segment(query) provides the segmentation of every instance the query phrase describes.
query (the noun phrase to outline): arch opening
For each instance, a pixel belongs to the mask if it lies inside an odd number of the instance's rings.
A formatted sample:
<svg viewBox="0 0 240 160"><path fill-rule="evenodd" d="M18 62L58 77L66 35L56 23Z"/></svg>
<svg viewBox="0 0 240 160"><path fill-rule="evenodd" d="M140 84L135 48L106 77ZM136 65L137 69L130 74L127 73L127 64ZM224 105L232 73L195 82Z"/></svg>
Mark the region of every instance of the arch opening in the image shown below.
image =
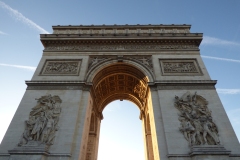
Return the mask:
<svg viewBox="0 0 240 160"><path fill-rule="evenodd" d="M100 125L103 118L103 111L106 106L112 102L116 100L126 100L131 102L135 104L139 108L140 114L139 118L142 120L142 129L144 136L145 160L153 160L153 149L152 145L151 132L147 129L147 125L150 121L144 116L149 114L149 109L151 106L151 96L150 89L148 85L149 79L142 71L135 66L121 62L117 62L108 66L104 66L102 69L97 72L92 80L92 86L90 92L92 100L93 100L90 127L88 138L87 151L86 156L86 160L93 160L97 158L100 132Z"/></svg>
<svg viewBox="0 0 240 160"><path fill-rule="evenodd" d="M141 160L145 160L144 153L144 143L143 138L144 134L142 132L142 122L138 118L139 110L137 106L131 102L127 100L120 101L116 100L107 105L103 111L104 118L101 122L101 127L99 145L98 160L123 160L121 159L128 160L136 159Z"/></svg>
<svg viewBox="0 0 240 160"><path fill-rule="evenodd" d="M96 105L95 104L96 111L100 113L101 114L105 106L111 102L115 100L128 100L132 102L138 106L141 112L144 112L149 91L148 82L149 81L147 77L140 70L135 67L128 64L118 63L116 63L116 64L108 66L103 69L96 74L93 80L93 85L91 91L92 96Z"/></svg>

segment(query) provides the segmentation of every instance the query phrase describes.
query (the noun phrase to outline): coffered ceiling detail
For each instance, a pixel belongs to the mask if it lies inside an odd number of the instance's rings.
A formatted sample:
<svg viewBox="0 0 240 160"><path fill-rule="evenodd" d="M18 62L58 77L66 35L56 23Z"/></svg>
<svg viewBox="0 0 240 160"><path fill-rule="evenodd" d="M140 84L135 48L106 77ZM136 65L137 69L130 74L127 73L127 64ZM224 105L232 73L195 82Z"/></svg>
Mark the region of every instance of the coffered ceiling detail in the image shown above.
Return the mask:
<svg viewBox="0 0 240 160"><path fill-rule="evenodd" d="M121 64L117 64L105 68L96 75L93 81L93 86L91 91L92 93L95 97L95 102L99 112L102 112L105 106L109 103L115 100L127 100L131 101L136 104L139 108L140 110L144 110L144 108L146 104L146 98L149 91L147 81L148 83L148 80L146 76L140 71L134 67L129 65Z"/></svg>

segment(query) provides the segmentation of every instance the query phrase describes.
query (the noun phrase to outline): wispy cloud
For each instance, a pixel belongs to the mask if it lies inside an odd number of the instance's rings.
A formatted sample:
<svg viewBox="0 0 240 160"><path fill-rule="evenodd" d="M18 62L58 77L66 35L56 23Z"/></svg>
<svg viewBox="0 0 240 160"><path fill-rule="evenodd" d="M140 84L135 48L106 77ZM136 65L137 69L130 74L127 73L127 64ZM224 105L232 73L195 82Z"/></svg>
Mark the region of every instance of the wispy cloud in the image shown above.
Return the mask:
<svg viewBox="0 0 240 160"><path fill-rule="evenodd" d="M217 92L221 94L240 94L240 89L223 89L217 88Z"/></svg>
<svg viewBox="0 0 240 160"><path fill-rule="evenodd" d="M204 35L203 40L201 44L204 45L223 45L230 46L228 45L235 46L239 46L240 48L240 42L229 41L216 38L207 36L205 36Z"/></svg>
<svg viewBox="0 0 240 160"><path fill-rule="evenodd" d="M32 71L35 71L36 69L36 67L28 66L16 65L4 64L0 63L0 66L13 67L17 68L24 69Z"/></svg>
<svg viewBox="0 0 240 160"><path fill-rule="evenodd" d="M211 59L224 61L235 62L240 63L240 60L230 59L217 57L207 56L201 55L202 59L203 58Z"/></svg>
<svg viewBox="0 0 240 160"><path fill-rule="evenodd" d="M0 35L7 35L7 33L3 33L5 32L0 31Z"/></svg>
<svg viewBox="0 0 240 160"><path fill-rule="evenodd" d="M16 10L12 8L3 2L0 1L0 7L1 7L7 10L15 19L20 21L25 24L33 28L43 34L49 34L49 32L44 29L29 19L27 18L19 12Z"/></svg>

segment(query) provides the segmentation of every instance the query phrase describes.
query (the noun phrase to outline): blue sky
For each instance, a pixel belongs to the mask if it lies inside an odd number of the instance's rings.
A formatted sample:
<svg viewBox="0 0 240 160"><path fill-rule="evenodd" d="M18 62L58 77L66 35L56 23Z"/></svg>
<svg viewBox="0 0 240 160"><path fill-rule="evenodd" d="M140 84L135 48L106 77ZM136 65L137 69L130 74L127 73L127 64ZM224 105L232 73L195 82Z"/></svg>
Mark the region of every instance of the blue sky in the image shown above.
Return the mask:
<svg viewBox="0 0 240 160"><path fill-rule="evenodd" d="M1 90L0 95L1 99L0 110L0 142L15 112L26 89L25 80L30 80L37 66L42 55L43 46L40 41L39 33L52 33L52 25L58 25L121 24L192 24L191 32L204 33L204 38L200 47L202 57L212 79L218 81L216 86L221 100L239 139L240 139L240 109L238 100L240 96L240 85L239 81L240 75L240 7L240 0L204 0L200 1L186 0L179 1L175 0L123 0L119 1L115 0L90 0L86 1L76 0L43 0L39 1L25 0L20 1L12 0L0 0L0 82ZM104 110L104 115L105 119L102 122L99 159L108 159L104 153L106 149L107 145L101 145L111 141L111 148L118 145L119 149L128 154L130 150L137 155L143 155L139 159L144 159L143 152L143 147L141 122L138 118L139 112L136 107L130 103L116 101ZM136 150L132 145L132 141L128 144L120 144L123 134L113 133L109 126L114 119L115 123L126 122L131 122L132 126L126 126L124 132L138 134L139 139L134 141ZM118 119L111 115L119 115L123 113ZM125 116L129 111L132 116ZM124 109L127 106L129 110ZM117 138L113 137L117 134ZM128 159L133 159L133 156ZM133 128L134 130L128 131Z"/></svg>

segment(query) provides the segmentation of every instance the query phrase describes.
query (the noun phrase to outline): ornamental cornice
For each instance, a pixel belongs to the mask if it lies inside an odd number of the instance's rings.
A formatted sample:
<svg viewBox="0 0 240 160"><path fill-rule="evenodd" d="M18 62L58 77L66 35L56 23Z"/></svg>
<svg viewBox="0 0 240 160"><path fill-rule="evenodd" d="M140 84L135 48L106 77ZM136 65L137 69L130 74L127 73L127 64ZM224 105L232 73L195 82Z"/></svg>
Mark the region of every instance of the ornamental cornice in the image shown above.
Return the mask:
<svg viewBox="0 0 240 160"><path fill-rule="evenodd" d="M193 89L215 89L215 86L217 82L216 80L166 80L162 81L156 81L149 84L149 86L152 86L152 88L156 88L158 90L176 90Z"/></svg>
<svg viewBox="0 0 240 160"><path fill-rule="evenodd" d="M27 86L27 90L80 90L89 91L92 85L93 84L86 83L82 81L25 81L28 87Z"/></svg>
<svg viewBox="0 0 240 160"><path fill-rule="evenodd" d="M116 35L97 35L99 36L92 35L84 35L78 34L80 35L72 34L68 35L48 34L41 35L41 39L43 46L44 44L45 50L43 51L82 51L108 51L115 50L132 51L139 50L137 51L146 50L167 50L171 49L178 50L199 50L199 46L202 40L202 34L197 34L199 33L194 34L190 33L186 34L178 34L172 33L174 34L158 34L160 35L152 34L134 34L122 36Z"/></svg>
<svg viewBox="0 0 240 160"><path fill-rule="evenodd" d="M156 81L153 83L158 84L210 84L215 85L217 82L217 80L163 80L159 81Z"/></svg>

